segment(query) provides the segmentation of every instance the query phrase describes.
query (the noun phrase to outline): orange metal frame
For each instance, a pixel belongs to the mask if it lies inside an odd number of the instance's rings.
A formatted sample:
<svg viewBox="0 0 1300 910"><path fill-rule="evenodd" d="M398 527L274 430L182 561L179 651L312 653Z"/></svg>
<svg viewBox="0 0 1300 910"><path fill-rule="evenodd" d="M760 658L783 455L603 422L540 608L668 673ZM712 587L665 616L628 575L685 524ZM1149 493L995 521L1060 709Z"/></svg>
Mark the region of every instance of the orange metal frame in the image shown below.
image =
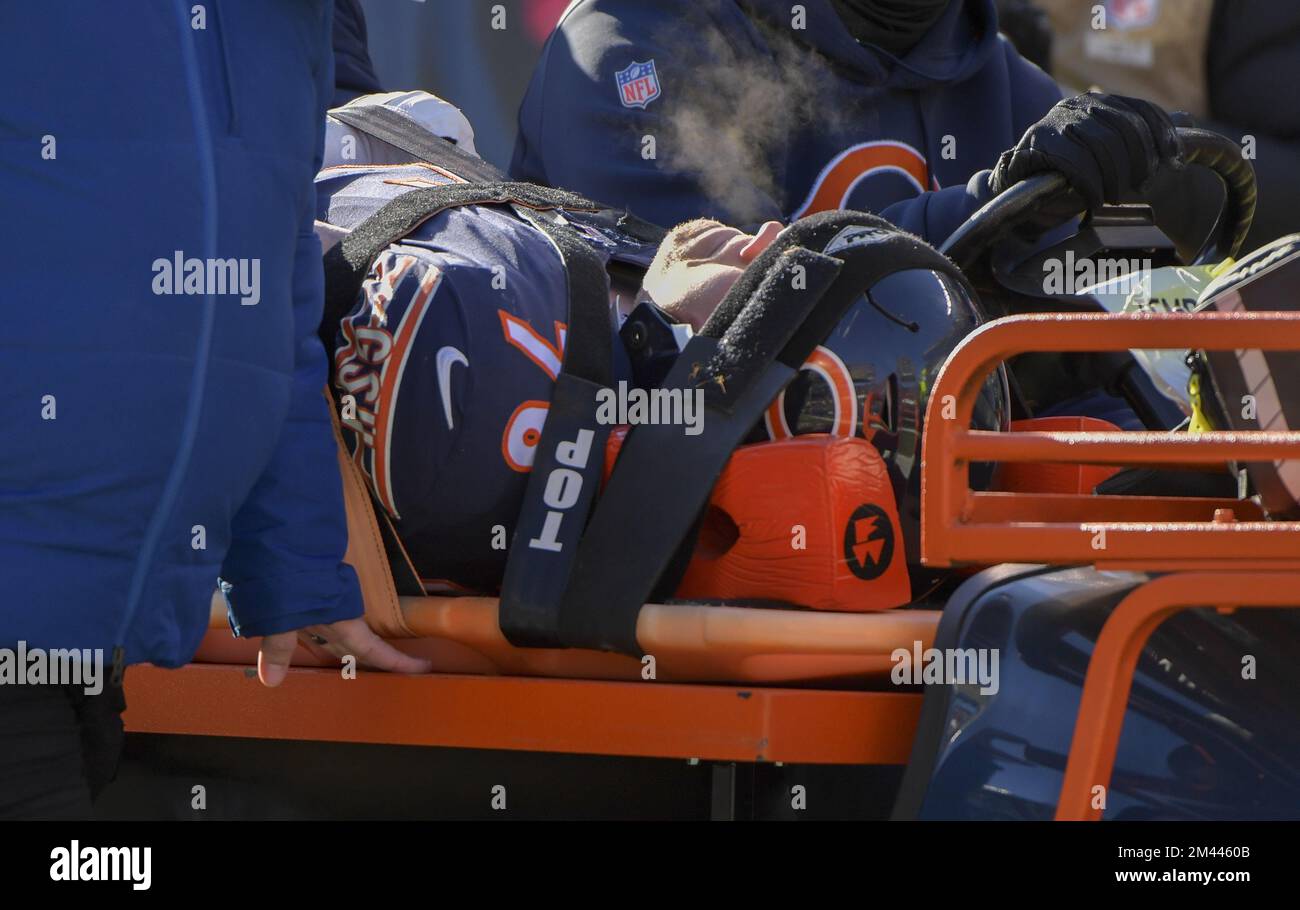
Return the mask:
<svg viewBox="0 0 1300 910"><path fill-rule="evenodd" d="M1242 578L1239 574L1186 572L1159 577L1131 592L1115 609L1104 625L1087 670L1081 703L1056 816L1057 820L1100 820L1102 801L1094 799L1094 787L1108 787L1128 697L1137 660L1148 637L1166 618L1185 608L1215 604L1231 604L1229 611L1238 607L1300 607L1300 578L1291 573L1259 573Z"/></svg>
<svg viewBox="0 0 1300 910"><path fill-rule="evenodd" d="M1028 499L1017 494L973 492L969 487L967 466L973 461L1028 462L1122 465L1197 465L1213 461L1269 461L1300 458L1300 433L1117 433L987 432L968 429L981 380L1009 356L1030 351L1078 352L1165 348L1300 350L1300 314L1050 314L1008 317L982 327L966 339L950 357L932 390L926 420L922 509L922 556L928 564L943 566L1029 560L1055 564L1093 564L1110 569L1300 569L1300 523L1213 521L1221 502L1144 498L1142 519L1135 519L1128 497L1058 495ZM1054 501L1071 513L1065 520L1053 520ZM1092 544L1099 531L1105 531L1103 551Z"/></svg>
<svg viewBox="0 0 1300 910"><path fill-rule="evenodd" d="M638 636L656 656L659 673L647 681L640 659L601 652L514 648L501 636L493 598L402 598L404 620L416 637L389 639L397 648L430 659L439 672L413 677L364 672L342 679L336 660L299 647L290 676L277 690L264 689L256 679L257 640L232 639L223 608L214 604L211 629L194 663L174 671L134 666L127 676L127 728L134 732L374 743L735 761L843 764L905 764L919 719L920 694L858 690L866 678L887 678L893 647L932 643L938 611L913 610L866 614L833 614L737 608L646 605L638 622ZM834 688L838 680L857 686L852 692ZM792 681L826 688L790 688Z"/></svg>
<svg viewBox="0 0 1300 910"><path fill-rule="evenodd" d="M931 393L924 443L922 550L927 563L944 566L1037 562L1177 573L1152 580L1129 595L1106 621L1089 666L1057 818L1098 818L1091 806L1093 786L1108 786L1137 656L1152 630L1176 610L1206 604L1222 608L1300 606L1300 523L1269 522L1247 501L974 492L968 487L970 461L1193 465L1226 460L1274 460L1300 457L1300 433L1207 433L1194 437L1152 433L982 433L968 429L978 387L991 370L1010 356L1027 351L1098 351L1151 348L1300 350L1300 314L1051 315L999 319L970 335L948 360ZM366 673L345 682L336 669L297 668L277 691L262 689L242 652L223 663L191 665L177 672L137 666L128 675L128 729L141 732L303 739L737 761L809 763L906 763L919 715L920 696L912 693L826 690L745 685L451 674L408 677ZM1104 532L1104 550L1092 548L1099 532Z"/></svg>
<svg viewBox="0 0 1300 910"><path fill-rule="evenodd" d="M839 764L905 764L920 713L921 695L911 694L444 674L409 676L364 672L344 681L338 669L294 669L277 690L263 688L251 667L226 664L192 664L178 671L134 666L127 675L127 728L134 732L516 750L747 762L764 761Z"/></svg>
<svg viewBox="0 0 1300 910"><path fill-rule="evenodd" d="M1300 522L1263 521L1251 503L1152 497L1138 498L1064 494L1030 496L971 491L968 468L971 461L1067 463L1071 464L1192 466L1225 461L1253 462L1300 458L1300 432L1212 432L1203 434L1048 432L994 433L968 430L979 386L992 370L1013 355L1031 351L1091 352L1135 349L1300 350L1300 313L1202 313L1198 314L1050 314L1011 317L988 324L969 336L948 359L931 393L926 419L922 505L922 558L931 565L948 566L1012 561L1094 565L1100 568L1176 573L1151 580L1131 593L1106 621L1089 665L1056 818L1099 820L1102 810L1092 808L1094 787L1108 787L1138 654L1153 630L1167 617L1185 608L1208 605L1223 608L1300 606Z"/></svg>

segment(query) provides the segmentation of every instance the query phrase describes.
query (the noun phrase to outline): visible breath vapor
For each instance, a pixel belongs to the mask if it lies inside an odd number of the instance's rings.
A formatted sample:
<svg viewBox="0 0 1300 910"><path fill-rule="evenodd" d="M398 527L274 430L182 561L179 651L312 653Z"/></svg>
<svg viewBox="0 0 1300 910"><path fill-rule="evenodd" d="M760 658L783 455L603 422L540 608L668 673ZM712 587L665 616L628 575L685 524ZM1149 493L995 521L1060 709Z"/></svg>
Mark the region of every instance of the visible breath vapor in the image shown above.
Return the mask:
<svg viewBox="0 0 1300 910"><path fill-rule="evenodd" d="M672 172L689 174L698 180L707 196L741 226L788 214L772 209L783 202L775 169L783 166L789 136L813 125L825 126L835 114L820 108L827 63L813 50L788 38L766 35L774 54L739 57L732 43L712 27L702 28L685 37L679 33L664 43L698 52L703 63L692 60L689 73L677 73L663 99L663 133L658 144L660 166Z"/></svg>

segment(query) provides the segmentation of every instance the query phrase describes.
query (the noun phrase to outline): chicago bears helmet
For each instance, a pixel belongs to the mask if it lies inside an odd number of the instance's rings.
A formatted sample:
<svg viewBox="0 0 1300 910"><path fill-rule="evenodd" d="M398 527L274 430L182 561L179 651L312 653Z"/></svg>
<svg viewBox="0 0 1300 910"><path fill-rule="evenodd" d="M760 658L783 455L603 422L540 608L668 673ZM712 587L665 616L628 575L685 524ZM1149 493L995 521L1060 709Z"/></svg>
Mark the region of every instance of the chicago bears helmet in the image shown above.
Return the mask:
<svg viewBox="0 0 1300 910"><path fill-rule="evenodd" d="M920 566L920 489L923 421L931 388L944 362L959 342L982 322L979 306L969 291L948 275L925 269L910 269L890 274L867 289L805 363L799 375L768 408L757 438L778 439L813 433L865 438L875 445L887 465L894 488L904 546L912 578L914 596L921 596L944 576ZM1008 382L1001 367L986 380L976 406L973 429L1006 430L1010 409ZM988 487L992 465L972 465L972 486ZM834 254L834 241L825 251Z"/></svg>

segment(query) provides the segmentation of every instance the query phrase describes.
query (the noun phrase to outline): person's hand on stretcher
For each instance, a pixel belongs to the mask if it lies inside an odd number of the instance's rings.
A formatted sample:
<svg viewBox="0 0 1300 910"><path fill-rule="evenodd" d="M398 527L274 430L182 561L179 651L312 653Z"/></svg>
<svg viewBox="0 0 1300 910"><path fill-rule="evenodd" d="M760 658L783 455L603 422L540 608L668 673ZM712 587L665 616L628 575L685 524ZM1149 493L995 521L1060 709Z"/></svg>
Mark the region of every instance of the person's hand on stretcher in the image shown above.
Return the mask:
<svg viewBox="0 0 1300 910"><path fill-rule="evenodd" d="M262 640L258 657L258 677L265 686L276 687L286 678L295 650L300 644L317 656L329 655L340 660L352 657L359 666L390 672L415 674L432 672L432 665L429 661L406 655L385 641L370 629L362 617L325 625L315 625L302 629L265 636Z"/></svg>

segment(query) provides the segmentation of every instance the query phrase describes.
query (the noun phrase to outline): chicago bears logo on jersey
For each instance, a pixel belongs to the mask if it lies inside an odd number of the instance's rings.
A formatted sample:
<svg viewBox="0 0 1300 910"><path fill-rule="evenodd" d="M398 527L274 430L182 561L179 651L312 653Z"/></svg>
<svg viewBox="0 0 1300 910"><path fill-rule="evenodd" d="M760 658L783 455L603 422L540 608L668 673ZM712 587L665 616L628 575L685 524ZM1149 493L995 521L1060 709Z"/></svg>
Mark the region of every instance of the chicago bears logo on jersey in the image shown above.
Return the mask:
<svg viewBox="0 0 1300 910"><path fill-rule="evenodd" d="M926 159L917 149L903 142L883 140L856 144L836 155L818 174L803 203L790 217L794 220L819 212L847 208L877 210L899 199L882 204L877 200L867 203L852 204L851 198L859 186L875 175L892 174L901 176L916 193L940 189L939 181L932 176Z"/></svg>
<svg viewBox="0 0 1300 910"><path fill-rule="evenodd" d="M646 62L634 62L624 69L615 74L620 100L624 107L644 109L661 95L661 89L655 65L655 61L652 59Z"/></svg>
<svg viewBox="0 0 1300 910"><path fill-rule="evenodd" d="M437 268L416 269L417 259L411 255L397 255L389 249L378 260L363 285L364 306L340 324L344 343L335 351L336 384L345 395L353 396L352 407L345 407L341 423L354 434L357 442L352 458L367 475L382 506L395 518L401 519L393 487L391 458L394 417L403 375L413 343L443 275ZM415 279L402 288L408 276Z"/></svg>

